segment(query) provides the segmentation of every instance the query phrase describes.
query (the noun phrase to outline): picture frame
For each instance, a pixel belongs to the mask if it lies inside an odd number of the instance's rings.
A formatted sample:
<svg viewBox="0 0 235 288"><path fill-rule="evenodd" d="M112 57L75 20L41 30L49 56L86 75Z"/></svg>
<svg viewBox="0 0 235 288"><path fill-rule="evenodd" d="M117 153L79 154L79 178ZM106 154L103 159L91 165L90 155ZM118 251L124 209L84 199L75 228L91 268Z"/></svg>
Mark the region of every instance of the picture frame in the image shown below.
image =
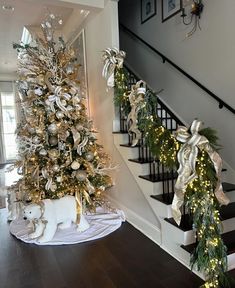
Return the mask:
<svg viewBox="0 0 235 288"><path fill-rule="evenodd" d="M162 22L164 22L166 21L177 14L182 10L182 0L162 0Z"/></svg>
<svg viewBox="0 0 235 288"><path fill-rule="evenodd" d="M78 72L78 79L80 83L80 90L84 98L86 99L87 103L87 109L88 115L90 112L89 102L88 87L87 67L86 58L86 51L85 36L85 32L83 28L77 35L70 43L71 48L75 51L76 63L74 64L79 64L80 66Z"/></svg>
<svg viewBox="0 0 235 288"><path fill-rule="evenodd" d="M141 0L141 24L145 23L148 20L157 14L157 7L156 0Z"/></svg>

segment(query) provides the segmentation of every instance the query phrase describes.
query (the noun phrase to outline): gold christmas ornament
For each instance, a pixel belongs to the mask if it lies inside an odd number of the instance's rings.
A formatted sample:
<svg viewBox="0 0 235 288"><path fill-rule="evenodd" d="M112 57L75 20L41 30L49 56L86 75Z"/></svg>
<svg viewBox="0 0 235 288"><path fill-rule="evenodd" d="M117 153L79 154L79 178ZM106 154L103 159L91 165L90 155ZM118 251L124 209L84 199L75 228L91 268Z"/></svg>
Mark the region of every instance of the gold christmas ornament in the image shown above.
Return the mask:
<svg viewBox="0 0 235 288"><path fill-rule="evenodd" d="M59 156L59 151L56 149L52 149L48 151L48 153L49 157L53 160L56 160Z"/></svg>

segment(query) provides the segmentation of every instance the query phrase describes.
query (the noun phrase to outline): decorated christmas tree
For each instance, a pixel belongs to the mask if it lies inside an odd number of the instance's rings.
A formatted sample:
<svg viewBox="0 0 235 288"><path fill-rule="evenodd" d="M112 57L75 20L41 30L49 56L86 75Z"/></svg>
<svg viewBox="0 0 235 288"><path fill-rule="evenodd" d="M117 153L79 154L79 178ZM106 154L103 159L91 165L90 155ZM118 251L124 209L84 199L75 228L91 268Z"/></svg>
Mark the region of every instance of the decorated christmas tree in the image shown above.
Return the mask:
<svg viewBox="0 0 235 288"><path fill-rule="evenodd" d="M62 38L54 39L55 23L61 23L52 13L42 25L43 37L38 37L31 45L15 44L13 48L17 49L19 61L19 73L18 88L22 109L22 118L17 130L17 139L19 150L19 157L16 166L22 177L13 188L12 193L16 192L17 200L37 202L43 199L57 199L67 195L72 195L85 206L92 209L103 201L103 192L112 185L111 177L107 175L109 158L102 152L102 148L98 143L92 126L92 122L87 116L87 98L81 93L79 80L77 77L79 66L76 62L75 52L65 44Z"/></svg>

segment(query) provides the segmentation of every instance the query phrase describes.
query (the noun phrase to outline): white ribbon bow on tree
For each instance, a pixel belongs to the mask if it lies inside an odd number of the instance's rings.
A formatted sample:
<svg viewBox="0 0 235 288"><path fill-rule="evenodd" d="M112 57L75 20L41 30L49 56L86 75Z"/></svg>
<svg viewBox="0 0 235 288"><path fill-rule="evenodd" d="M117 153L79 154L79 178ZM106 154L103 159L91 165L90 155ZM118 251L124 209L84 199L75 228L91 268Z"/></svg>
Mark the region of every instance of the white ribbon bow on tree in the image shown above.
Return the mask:
<svg viewBox="0 0 235 288"><path fill-rule="evenodd" d="M126 55L127 54L123 51L120 51L116 48L107 48L107 49L103 51L103 56L102 56L104 64L102 75L103 77L107 79L107 86L112 87L114 87L115 83L114 82L114 72L116 67L118 68L122 68L123 66L124 59Z"/></svg>
<svg viewBox="0 0 235 288"><path fill-rule="evenodd" d="M220 156L210 145L208 139L204 136L200 135L198 132L202 125L202 121L194 120L191 126L190 130L191 134L188 132L188 128L181 126L177 129L176 134L176 139L181 142L184 143L180 149L177 155L178 161L179 162L178 177L175 186L175 193L172 205L172 213L175 221L179 226L181 219L181 213L180 208L184 202L184 195L186 191L187 185L196 178L198 177L196 170L196 162L199 150L203 150L207 152L214 166L216 173L217 179L217 184L214 192L217 199L221 205L226 205L230 202L226 195L224 194L221 181L222 160Z"/></svg>
<svg viewBox="0 0 235 288"><path fill-rule="evenodd" d="M61 102L61 98L66 98L64 99L69 100L71 99L71 95L63 91L63 88L61 86L57 86L54 91L54 95L50 95L48 98L48 99L50 103L51 110L55 113L54 103L56 103L59 108L64 112L68 111L63 102Z"/></svg>

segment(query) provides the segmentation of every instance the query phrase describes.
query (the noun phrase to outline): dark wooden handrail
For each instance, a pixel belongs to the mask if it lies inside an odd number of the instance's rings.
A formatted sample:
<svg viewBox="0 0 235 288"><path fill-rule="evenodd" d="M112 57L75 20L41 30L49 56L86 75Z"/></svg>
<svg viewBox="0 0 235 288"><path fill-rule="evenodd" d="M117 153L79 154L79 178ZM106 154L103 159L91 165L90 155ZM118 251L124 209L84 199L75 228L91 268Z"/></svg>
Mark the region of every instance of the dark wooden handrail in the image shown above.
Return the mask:
<svg viewBox="0 0 235 288"><path fill-rule="evenodd" d="M122 24L120 22L120 28L124 31L131 35L133 37L137 39L155 53L159 55L162 59L164 64L165 63L168 63L190 80L204 91L219 103L219 108L221 109L224 107L234 114L235 114L235 109L225 102L211 91L198 81L189 74L184 70L167 57L159 51L133 32L128 28Z"/></svg>

